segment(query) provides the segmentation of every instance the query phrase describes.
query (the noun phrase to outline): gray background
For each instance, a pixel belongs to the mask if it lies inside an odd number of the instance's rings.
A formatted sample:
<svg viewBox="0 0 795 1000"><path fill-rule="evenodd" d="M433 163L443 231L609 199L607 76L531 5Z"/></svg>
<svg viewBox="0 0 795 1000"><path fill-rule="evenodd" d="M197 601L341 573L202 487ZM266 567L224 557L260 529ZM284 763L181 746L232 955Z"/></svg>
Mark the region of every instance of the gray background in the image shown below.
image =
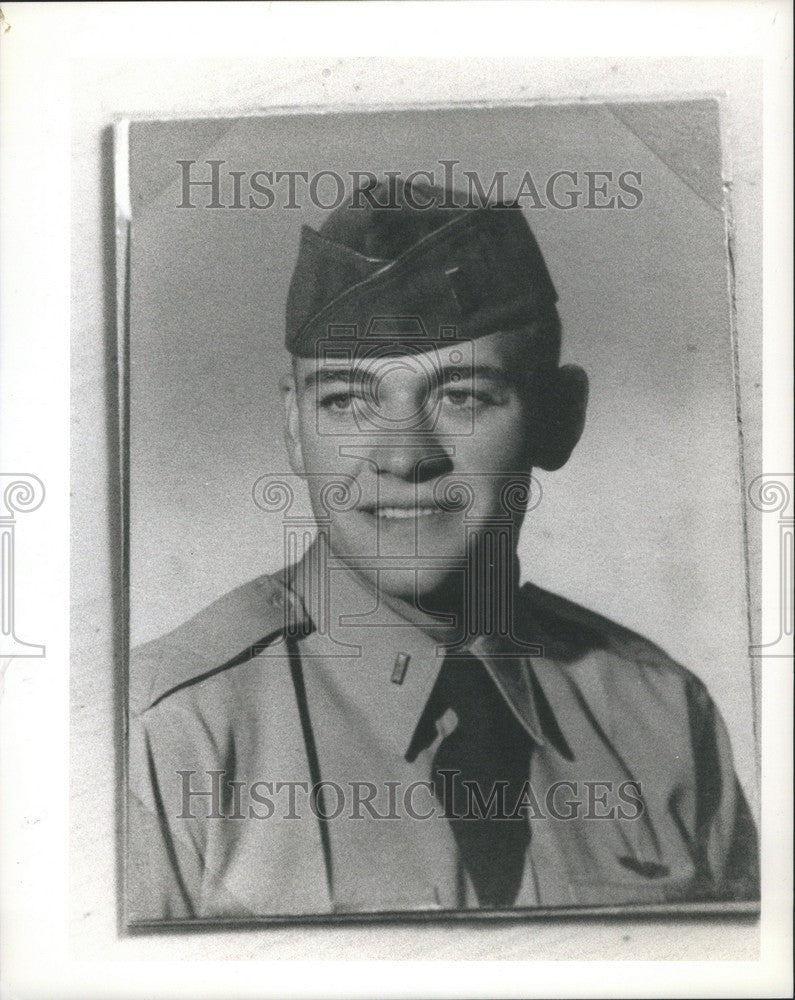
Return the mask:
<svg viewBox="0 0 795 1000"><path fill-rule="evenodd" d="M303 198L301 210L182 210L179 159L196 159L195 176L209 176L206 159L222 159L226 170L391 170L436 169L444 157L489 179L496 170L507 170L506 191L514 192L527 169L540 189L555 170L590 171L641 171L643 200L638 209L527 209L560 296L565 360L583 364L591 379L591 400L586 432L569 465L555 474L540 473L544 501L528 518L519 548L524 577L597 610L651 638L705 680L729 725L740 777L752 801L756 795L739 462L717 101L653 106L584 105L411 111L132 124L131 132L130 435L131 636L134 644L167 631L233 586L281 565L281 519L256 508L250 492L259 475L289 470L281 438L280 375L286 294L301 225L320 226L326 213ZM193 202L206 205L206 195L197 189Z"/></svg>

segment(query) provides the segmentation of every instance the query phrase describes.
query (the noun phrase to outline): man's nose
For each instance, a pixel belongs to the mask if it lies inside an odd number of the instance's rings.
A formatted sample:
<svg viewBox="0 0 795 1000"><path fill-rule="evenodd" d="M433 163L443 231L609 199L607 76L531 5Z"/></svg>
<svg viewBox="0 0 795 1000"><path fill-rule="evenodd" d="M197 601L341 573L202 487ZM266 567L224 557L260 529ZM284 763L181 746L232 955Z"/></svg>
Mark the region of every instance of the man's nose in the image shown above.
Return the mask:
<svg viewBox="0 0 795 1000"><path fill-rule="evenodd" d="M452 459L450 453L433 435L407 436L402 435L379 442L370 450L370 457L380 476L390 475L403 480L422 482L450 472L453 467Z"/></svg>

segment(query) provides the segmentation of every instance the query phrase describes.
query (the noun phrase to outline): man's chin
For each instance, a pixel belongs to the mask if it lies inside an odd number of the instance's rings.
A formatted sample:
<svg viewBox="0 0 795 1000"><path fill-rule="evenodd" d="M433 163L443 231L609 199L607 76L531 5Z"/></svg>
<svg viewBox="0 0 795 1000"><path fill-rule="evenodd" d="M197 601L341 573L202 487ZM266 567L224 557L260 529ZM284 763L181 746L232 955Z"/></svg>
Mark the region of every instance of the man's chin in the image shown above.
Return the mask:
<svg viewBox="0 0 795 1000"><path fill-rule="evenodd" d="M407 569L379 568L375 559L366 569L359 569L360 574L372 589L377 591L381 597L387 601L398 601L420 611L432 612L434 608L450 604L454 595L461 592L461 572L449 572L440 567L432 569Z"/></svg>
<svg viewBox="0 0 795 1000"><path fill-rule="evenodd" d="M461 514L441 512L435 515L417 518L379 517L363 511L354 511L337 517L331 527L330 538L332 550L343 558L347 556L360 560L375 561L393 559L403 559L408 567L421 566L429 560L452 566L459 565L465 554L466 528Z"/></svg>
<svg viewBox="0 0 795 1000"><path fill-rule="evenodd" d="M415 534L408 529L377 533L365 518L338 520L330 536L332 554L355 570L371 589L376 590L385 598L392 598L407 604L431 607L446 601L444 596L461 591L467 555L460 542L464 527L453 518L445 518L437 528L435 535L426 528Z"/></svg>

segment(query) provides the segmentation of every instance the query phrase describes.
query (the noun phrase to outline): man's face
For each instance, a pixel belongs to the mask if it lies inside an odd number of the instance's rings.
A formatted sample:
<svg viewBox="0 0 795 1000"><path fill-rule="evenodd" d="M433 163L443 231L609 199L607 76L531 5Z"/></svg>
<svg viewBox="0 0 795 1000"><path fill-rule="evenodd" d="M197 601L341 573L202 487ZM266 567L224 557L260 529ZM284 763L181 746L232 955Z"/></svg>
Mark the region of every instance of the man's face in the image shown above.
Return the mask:
<svg viewBox="0 0 795 1000"><path fill-rule="evenodd" d="M386 356L381 351L351 362L331 356L294 360L292 384L287 385L287 436L293 470L306 477L315 517L326 526L334 554L350 562L387 594L409 600L438 590L463 571L472 537L489 524L511 525L514 545L523 519L521 489L529 483L532 428L528 426L527 354L519 334L499 333L426 351ZM350 492L347 497L334 496L333 484L342 482Z"/></svg>

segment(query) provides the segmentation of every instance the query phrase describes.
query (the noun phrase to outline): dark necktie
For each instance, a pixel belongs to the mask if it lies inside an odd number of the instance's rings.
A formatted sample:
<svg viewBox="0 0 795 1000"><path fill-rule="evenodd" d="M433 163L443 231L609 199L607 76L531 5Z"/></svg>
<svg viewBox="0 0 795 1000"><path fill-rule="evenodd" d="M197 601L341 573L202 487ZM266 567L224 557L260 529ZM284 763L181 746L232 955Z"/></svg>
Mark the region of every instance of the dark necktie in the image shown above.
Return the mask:
<svg viewBox="0 0 795 1000"><path fill-rule="evenodd" d="M442 740L434 757L432 775L437 797L444 807L464 866L469 874L480 904L485 907L507 907L514 903L522 880L530 832L526 813L510 819L528 776L532 740L513 714L481 661L473 657L457 658L447 657L428 703L428 721L436 720L452 707L458 720L454 730ZM489 807L489 798L496 789L496 801Z"/></svg>

